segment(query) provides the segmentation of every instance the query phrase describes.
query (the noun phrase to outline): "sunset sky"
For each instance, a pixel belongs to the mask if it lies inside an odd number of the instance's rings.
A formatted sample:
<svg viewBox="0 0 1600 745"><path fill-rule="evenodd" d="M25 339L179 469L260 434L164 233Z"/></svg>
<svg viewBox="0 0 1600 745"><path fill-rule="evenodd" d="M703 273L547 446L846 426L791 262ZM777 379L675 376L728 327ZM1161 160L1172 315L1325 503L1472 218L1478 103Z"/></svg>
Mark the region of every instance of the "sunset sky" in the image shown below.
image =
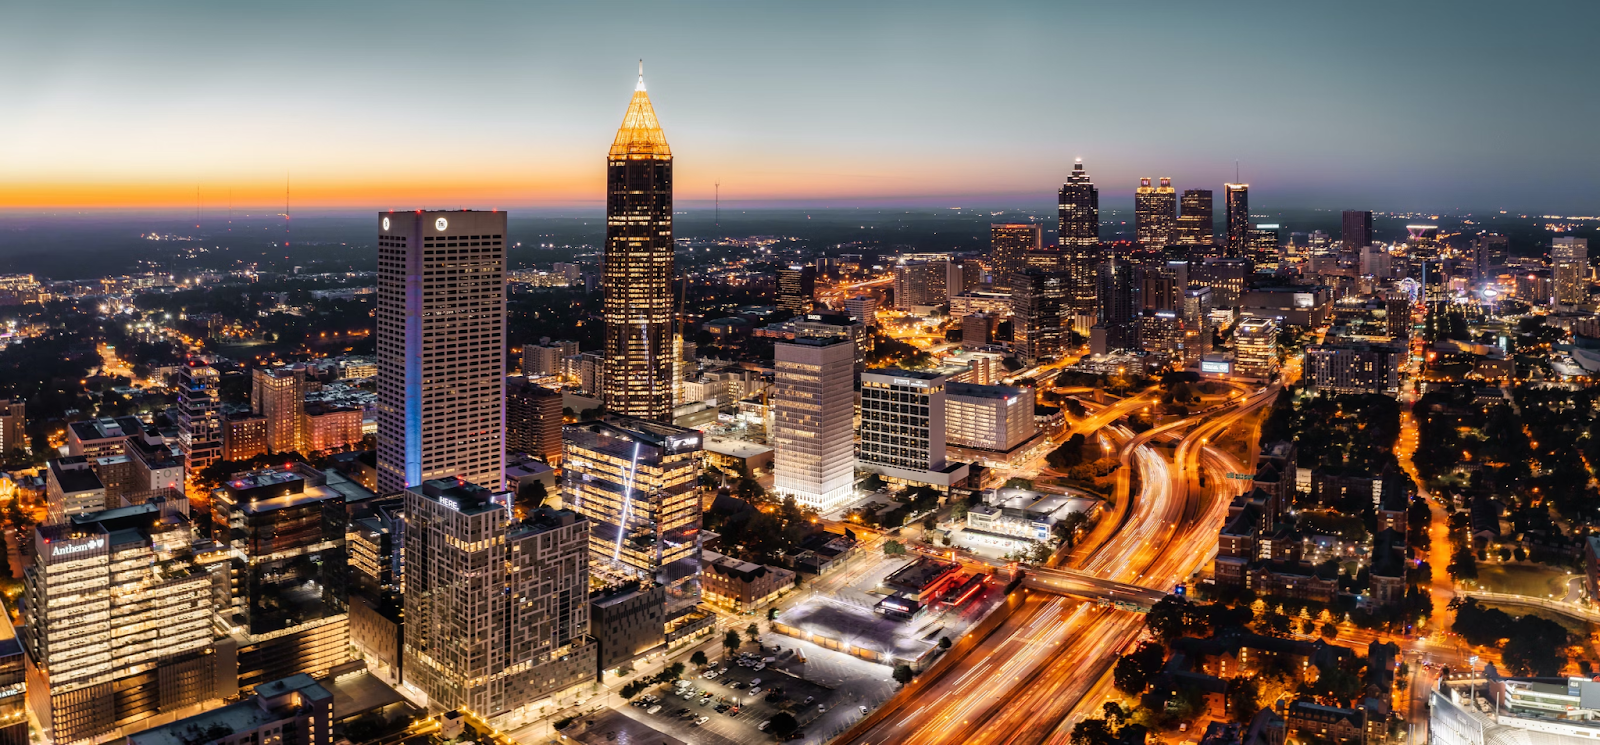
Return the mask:
<svg viewBox="0 0 1600 745"><path fill-rule="evenodd" d="M17 3L7 8L0 50L0 208L194 208L197 190L206 210L282 205L286 173L300 209L599 206L605 153L632 93L638 58L675 158L678 203L709 200L719 180L725 203L757 205L1047 203L1077 155L1110 198L1125 198L1140 176L1171 176L1178 188L1214 188L1233 178L1235 159L1256 203L1337 209L1532 209L1600 212L1600 76L1591 43L1600 3L939 3L325 3L191 3Z"/></svg>

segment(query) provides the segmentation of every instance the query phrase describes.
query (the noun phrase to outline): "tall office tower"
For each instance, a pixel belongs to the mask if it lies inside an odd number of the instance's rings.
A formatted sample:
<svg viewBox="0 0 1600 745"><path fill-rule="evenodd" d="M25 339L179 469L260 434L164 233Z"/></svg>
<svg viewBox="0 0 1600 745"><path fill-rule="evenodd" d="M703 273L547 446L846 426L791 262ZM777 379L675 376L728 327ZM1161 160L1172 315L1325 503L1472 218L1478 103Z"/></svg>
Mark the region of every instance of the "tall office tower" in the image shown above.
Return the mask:
<svg viewBox="0 0 1600 745"><path fill-rule="evenodd" d="M1211 246L1214 239L1214 215L1212 190L1191 190L1183 191L1181 202L1181 212L1178 218L1176 230L1178 244L1189 246Z"/></svg>
<svg viewBox="0 0 1600 745"><path fill-rule="evenodd" d="M995 324L993 317L986 313L973 313L962 317L960 326L962 336L961 345L962 349L977 349L989 345L992 341L992 336Z"/></svg>
<svg viewBox="0 0 1600 745"><path fill-rule="evenodd" d="M1162 248L1175 241L1174 232L1178 206L1176 194L1170 183L1170 178L1162 177L1157 187L1151 187L1149 178L1141 178L1135 197L1135 220L1137 241L1146 248Z"/></svg>
<svg viewBox="0 0 1600 745"><path fill-rule="evenodd" d="M1147 265L1135 267L1136 286L1139 309L1181 311L1184 297L1189 285L1189 264L1188 260L1174 259L1155 265Z"/></svg>
<svg viewBox="0 0 1600 745"><path fill-rule="evenodd" d="M1372 225L1373 215L1372 211L1345 210L1342 214L1342 225L1341 244L1343 252L1351 254L1357 254L1373 242L1373 229Z"/></svg>
<svg viewBox="0 0 1600 745"><path fill-rule="evenodd" d="M218 386L219 375L215 369L196 360L190 360L181 368L177 405L177 419L180 450L184 457L187 474L195 474L219 459L222 451L220 405Z"/></svg>
<svg viewBox="0 0 1600 745"><path fill-rule="evenodd" d="M993 284L1003 287L1010 287L1011 275L1024 269L1027 252L1040 250L1042 246L1042 225L1035 223L1011 224L991 224L991 243L990 266Z"/></svg>
<svg viewBox="0 0 1600 745"><path fill-rule="evenodd" d="M1013 318L1013 348L1018 358L1026 364L1033 365L1060 355L1064 337L1069 329L1065 320L1068 274L1028 271L1013 275L1011 302Z"/></svg>
<svg viewBox="0 0 1600 745"><path fill-rule="evenodd" d="M901 261L894 268L893 284L895 309L908 311L918 307L928 307L941 305L948 301L946 286L947 276L946 261Z"/></svg>
<svg viewBox="0 0 1600 745"><path fill-rule="evenodd" d="M1278 361L1277 354L1278 323L1273 318L1250 317L1240 322L1234 330L1235 355L1233 373L1240 376L1262 379L1270 378L1277 370Z"/></svg>
<svg viewBox="0 0 1600 745"><path fill-rule="evenodd" d="M1277 269L1279 261L1280 224L1257 224L1248 231L1245 256L1251 260L1257 271Z"/></svg>
<svg viewBox="0 0 1600 745"><path fill-rule="evenodd" d="M846 316L868 327L876 326L877 299L867 295L858 295L845 299Z"/></svg>
<svg viewBox="0 0 1600 745"><path fill-rule="evenodd" d="M1114 256L1097 268L1097 280L1099 300L1097 322L1091 330L1091 351L1099 355L1114 350L1133 348L1136 344L1134 323L1137 312L1137 302L1134 291L1132 265L1125 260L1119 260Z"/></svg>
<svg viewBox="0 0 1600 745"><path fill-rule="evenodd" d="M303 463L234 475L211 494L211 508L219 539L230 550L234 574L232 608L219 614L224 625L237 629L239 685L247 687L301 673L320 675L347 661L349 638L346 538L348 506L373 498L374 494L334 473L337 483L330 485L330 476Z"/></svg>
<svg viewBox="0 0 1600 745"><path fill-rule="evenodd" d="M1392 340L1404 343L1409 339L1412 331L1412 301L1404 292L1398 292L1389 296L1385 300L1385 310L1386 330Z"/></svg>
<svg viewBox="0 0 1600 745"><path fill-rule="evenodd" d="M1475 277L1479 279L1491 276L1506 265L1509 245L1507 237L1497 234L1484 233L1473 237L1472 254Z"/></svg>
<svg viewBox="0 0 1600 745"><path fill-rule="evenodd" d="M0 745L29 745L30 723L27 715L28 703L26 694L27 662L22 644L8 614L0 614Z"/></svg>
<svg viewBox="0 0 1600 745"><path fill-rule="evenodd" d="M304 452L306 448L306 439L304 430L305 398L308 389L305 369L295 365L275 368L257 367L252 372L251 408L253 414L264 417L266 421L268 450L273 453Z"/></svg>
<svg viewBox="0 0 1600 745"><path fill-rule="evenodd" d="M774 348L775 370L772 396L774 488L778 495L793 495L798 504L828 513L848 503L853 494L855 458L853 424L855 412L855 342L845 337L817 338L798 336L791 342L779 341Z"/></svg>
<svg viewBox="0 0 1600 745"><path fill-rule="evenodd" d="M1099 232L1098 191L1086 172L1080 159L1059 192L1059 244L1067 254L1068 287L1067 312L1063 314L1072 318L1072 328L1085 334L1096 316L1095 269L1099 262Z"/></svg>
<svg viewBox="0 0 1600 745"><path fill-rule="evenodd" d="M1214 307L1231 309L1239 306L1243 297L1246 278L1250 273L1248 261L1242 258L1215 257L1205 259L1194 274L1193 283L1211 288Z"/></svg>
<svg viewBox="0 0 1600 745"><path fill-rule="evenodd" d="M1190 288L1185 294L1182 315L1186 331L1196 332L1198 337L1197 348L1201 354L1211 352L1212 336L1211 314L1213 309L1213 294L1209 287Z"/></svg>
<svg viewBox="0 0 1600 745"><path fill-rule="evenodd" d="M460 476L477 484L500 485L503 471L503 384L505 359L505 213L496 211L418 212L380 213L377 325L378 391L377 465L379 493L390 494L435 478Z"/></svg>
<svg viewBox="0 0 1600 745"><path fill-rule="evenodd" d="M814 307L816 270L813 265L791 265L779 269L777 275L777 307L796 315L802 315L811 311Z"/></svg>
<svg viewBox="0 0 1600 745"><path fill-rule="evenodd" d="M1324 231L1318 230L1314 230L1308 235L1307 243L1311 257L1322 257L1334 255L1337 251L1335 250L1328 234Z"/></svg>
<svg viewBox="0 0 1600 745"><path fill-rule="evenodd" d="M522 373L528 377L549 376L561 375L562 362L564 358L578 354L580 349L575 341L559 341L539 344L524 344L522 351Z"/></svg>
<svg viewBox="0 0 1600 745"><path fill-rule="evenodd" d="M1589 267L1587 252L1587 239L1568 236L1561 236L1553 239L1551 257L1554 279L1554 300L1557 305L1582 305L1587 298Z"/></svg>
<svg viewBox="0 0 1600 745"><path fill-rule="evenodd" d="M946 487L965 478L968 470L966 464L947 462L945 413L947 373L886 368L868 370L862 377L860 443L858 458L861 467L895 480Z"/></svg>
<svg viewBox="0 0 1600 745"><path fill-rule="evenodd" d="M93 742L134 729L150 717L237 694L235 643L213 631L214 616L226 605L229 589L227 553L197 542L185 499L175 499L80 515L63 524L38 526L33 532L34 563L25 570L24 643L28 652L28 700L47 740L59 743Z"/></svg>
<svg viewBox="0 0 1600 745"><path fill-rule="evenodd" d="M505 445L508 453L522 453L536 457L550 464L559 464L562 449L563 395L558 391L528 383L525 378L508 378L506 385L507 392Z"/></svg>
<svg viewBox="0 0 1600 745"><path fill-rule="evenodd" d="M698 543L702 521L699 480L702 440L700 432L648 420L608 415L601 419L564 427L563 501L591 521L589 544L590 572L613 580L663 584L667 587L669 605L685 612L699 600L696 579L700 552ZM669 624L680 614L668 609Z"/></svg>
<svg viewBox="0 0 1600 745"><path fill-rule="evenodd" d="M672 409L672 344L674 249L672 218L672 155L647 93L641 72L636 89L608 155L607 182L608 195L606 245L602 261L603 317L605 336L604 406L612 413L670 422Z"/></svg>
<svg viewBox="0 0 1600 745"><path fill-rule="evenodd" d="M1249 227L1248 184L1230 184L1225 184L1225 210L1227 237L1226 255L1230 257L1241 257L1245 255Z"/></svg>
<svg viewBox="0 0 1600 745"><path fill-rule="evenodd" d="M465 707L507 730L537 717L552 696L593 679L597 652L590 634L587 558L590 522L572 511L539 508L523 520L514 520L508 507L511 496L454 478L428 480L405 491L406 537L404 543L404 666L406 681L423 690L434 713Z"/></svg>

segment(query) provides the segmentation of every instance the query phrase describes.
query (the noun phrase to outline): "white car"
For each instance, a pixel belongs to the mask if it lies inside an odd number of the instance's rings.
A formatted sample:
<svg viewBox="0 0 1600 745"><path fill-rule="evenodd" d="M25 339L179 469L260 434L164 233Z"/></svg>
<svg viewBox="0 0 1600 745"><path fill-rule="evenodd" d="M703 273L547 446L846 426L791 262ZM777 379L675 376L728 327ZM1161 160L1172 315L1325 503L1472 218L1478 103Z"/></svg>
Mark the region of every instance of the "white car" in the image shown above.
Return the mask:
<svg viewBox="0 0 1600 745"><path fill-rule="evenodd" d="M770 664L776 661L776 658L773 656L768 656L763 658L762 662L766 664Z"/></svg>
<svg viewBox="0 0 1600 745"><path fill-rule="evenodd" d="M662 708L660 704L656 704L647 709L647 714L655 714L659 712Z"/></svg>
<svg viewBox="0 0 1600 745"><path fill-rule="evenodd" d="M860 705L858 708L863 715L867 714L869 710L866 705Z"/></svg>
<svg viewBox="0 0 1600 745"><path fill-rule="evenodd" d="M759 686L761 682L761 678L757 677L751 680L748 685L753 689Z"/></svg>
<svg viewBox="0 0 1600 745"><path fill-rule="evenodd" d="M825 712L826 708L825 704L820 703L816 706L819 712Z"/></svg>
<svg viewBox="0 0 1600 745"><path fill-rule="evenodd" d="M756 671L761 671L766 667L765 663L758 662L752 666L752 669Z"/></svg>
<svg viewBox="0 0 1600 745"><path fill-rule="evenodd" d="M709 716L702 715L693 722L693 726L700 726L709 720Z"/></svg>
<svg viewBox="0 0 1600 745"><path fill-rule="evenodd" d="M762 692L762 688L753 688L748 691L748 695L752 697L759 696Z"/></svg>

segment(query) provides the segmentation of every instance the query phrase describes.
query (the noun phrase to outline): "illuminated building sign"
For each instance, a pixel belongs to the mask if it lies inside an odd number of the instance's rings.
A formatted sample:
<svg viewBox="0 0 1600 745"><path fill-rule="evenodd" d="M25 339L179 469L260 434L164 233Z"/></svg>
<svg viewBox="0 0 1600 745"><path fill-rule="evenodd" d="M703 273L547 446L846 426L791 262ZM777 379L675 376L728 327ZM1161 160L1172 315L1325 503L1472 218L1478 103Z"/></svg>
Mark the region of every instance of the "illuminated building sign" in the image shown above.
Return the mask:
<svg viewBox="0 0 1600 745"><path fill-rule="evenodd" d="M1203 373L1213 373L1228 374L1232 370L1229 361L1223 360L1221 361L1202 361L1200 366Z"/></svg>
<svg viewBox="0 0 1600 745"><path fill-rule="evenodd" d="M52 558L72 555L102 549L105 545L105 539L101 537L96 537L83 542L59 544L53 545L50 554Z"/></svg>

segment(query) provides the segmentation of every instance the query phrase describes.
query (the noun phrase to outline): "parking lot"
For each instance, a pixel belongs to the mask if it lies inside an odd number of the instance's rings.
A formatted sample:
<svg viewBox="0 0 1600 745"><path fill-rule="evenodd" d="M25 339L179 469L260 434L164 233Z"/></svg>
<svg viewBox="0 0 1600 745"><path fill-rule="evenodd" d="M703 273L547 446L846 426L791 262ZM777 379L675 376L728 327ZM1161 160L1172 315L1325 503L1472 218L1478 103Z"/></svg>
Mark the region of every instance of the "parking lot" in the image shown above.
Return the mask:
<svg viewBox="0 0 1600 745"><path fill-rule="evenodd" d="M784 660L761 670L740 666L732 659L716 660L709 669L727 670L708 680L701 671L689 671L691 697L686 698L671 685L656 686L644 694L660 697L660 709L651 715L648 706L631 705L625 713L679 739L710 745L751 745L774 742L776 738L759 727L781 711L789 711L800 724L801 742L823 743L844 722L852 722L863 716L859 706L875 706L893 693L893 683L887 680L887 669L784 637L773 636L760 654ZM808 679L813 667L835 686ZM791 651L802 646L808 662L801 664ZM774 651L777 647L788 651L782 655ZM864 678L865 688L856 682Z"/></svg>

